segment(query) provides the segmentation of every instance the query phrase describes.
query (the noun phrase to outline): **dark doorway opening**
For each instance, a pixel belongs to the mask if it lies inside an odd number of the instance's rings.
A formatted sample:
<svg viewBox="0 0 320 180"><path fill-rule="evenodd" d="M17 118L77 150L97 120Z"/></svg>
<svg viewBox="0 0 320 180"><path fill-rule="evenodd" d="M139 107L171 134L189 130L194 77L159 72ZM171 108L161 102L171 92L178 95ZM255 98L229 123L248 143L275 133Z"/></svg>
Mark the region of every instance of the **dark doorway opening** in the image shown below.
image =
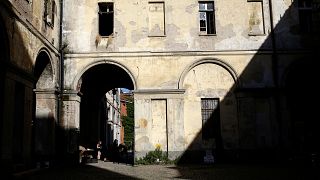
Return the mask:
<svg viewBox="0 0 320 180"><path fill-rule="evenodd" d="M115 156L112 149L114 140L118 139L118 145L120 145L120 132L119 128L121 128L120 103L120 94L121 88L124 88L132 90L135 88L131 78L125 70L116 65L110 64L103 64L101 65L97 65L91 68L84 73L81 78L81 85L80 92L81 90L80 119L80 128L79 147L84 147L97 151L97 142L100 140L104 148L102 157L103 156L107 157L106 160L114 160ZM94 153L92 158L97 159L97 153ZM100 159L104 161L104 158ZM133 163L133 160L129 163Z"/></svg>

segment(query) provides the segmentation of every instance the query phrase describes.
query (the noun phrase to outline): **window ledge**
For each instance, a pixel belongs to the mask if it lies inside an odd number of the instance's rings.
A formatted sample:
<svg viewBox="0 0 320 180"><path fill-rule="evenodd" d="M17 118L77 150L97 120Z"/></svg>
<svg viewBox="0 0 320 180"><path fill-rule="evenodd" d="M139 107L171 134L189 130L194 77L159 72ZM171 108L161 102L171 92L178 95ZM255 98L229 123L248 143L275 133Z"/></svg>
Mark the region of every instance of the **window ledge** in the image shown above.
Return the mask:
<svg viewBox="0 0 320 180"><path fill-rule="evenodd" d="M114 36L113 35L107 36L101 36L100 34L101 38L114 38Z"/></svg>
<svg viewBox="0 0 320 180"><path fill-rule="evenodd" d="M199 34L199 36L217 36L217 34Z"/></svg>
<svg viewBox="0 0 320 180"><path fill-rule="evenodd" d="M248 36L266 36L266 34L250 34L249 32Z"/></svg>
<svg viewBox="0 0 320 180"><path fill-rule="evenodd" d="M148 35L148 37L166 37L166 35Z"/></svg>

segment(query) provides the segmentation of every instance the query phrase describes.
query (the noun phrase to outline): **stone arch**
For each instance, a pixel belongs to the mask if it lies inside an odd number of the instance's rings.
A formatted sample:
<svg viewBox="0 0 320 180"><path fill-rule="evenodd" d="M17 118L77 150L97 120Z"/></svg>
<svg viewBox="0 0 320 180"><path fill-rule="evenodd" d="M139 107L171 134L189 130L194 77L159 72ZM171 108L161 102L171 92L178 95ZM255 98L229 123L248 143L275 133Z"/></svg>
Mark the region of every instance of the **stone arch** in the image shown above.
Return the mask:
<svg viewBox="0 0 320 180"><path fill-rule="evenodd" d="M42 47L37 54L33 70L34 82L33 107L33 111L32 146L33 146L32 150L35 158L39 158L45 161L49 161L54 153L54 138L55 124L57 117L57 97L54 80L54 74L55 70L52 64L52 58L48 50L44 47Z"/></svg>
<svg viewBox="0 0 320 180"><path fill-rule="evenodd" d="M228 71L232 77L234 81L236 86L240 85L239 79L237 74L235 70L232 67L232 66L225 62L221 60L212 58L213 59L202 59L192 63L184 70L180 76L178 83L178 89L182 89L180 88L182 87L186 76L192 68L193 68L199 65L204 64L216 64L222 67Z"/></svg>
<svg viewBox="0 0 320 180"><path fill-rule="evenodd" d="M116 107L121 103L117 101L120 100L120 88L126 88L132 90L136 88L136 84L131 72L124 66L116 62L108 60L100 60L100 61L92 63L83 68L75 78L73 83L71 84L72 92L77 94L79 101L71 103L77 108L79 108L79 116L75 118L72 122L76 122L75 125L79 130L79 143L85 146L90 146L98 140L102 141L105 144L111 145L114 137L119 137L120 132L118 131L120 126L120 121L117 120L120 114L113 110L109 112L110 107ZM118 122L105 121L111 118L116 120ZM117 105L109 105L113 103L117 103ZM66 90L65 92L70 92Z"/></svg>
<svg viewBox="0 0 320 180"><path fill-rule="evenodd" d="M224 149L228 149L237 145L236 139L229 138L230 136L235 137L237 136L237 103L236 96L234 91L237 87L238 82L237 80L238 76L231 66L221 60L215 59L203 59L191 64L182 74L179 80L179 89L186 89L184 96L184 125L187 145L189 150L196 151L203 150L203 148L215 149L216 154L223 153ZM212 108L211 111L207 111L206 107Z"/></svg>
<svg viewBox="0 0 320 180"><path fill-rule="evenodd" d="M38 53L36 59L33 71L36 83L35 84L35 88L38 89L53 89L55 88L54 83L54 76L55 70L53 67L52 62L52 58L49 52L46 48L41 48Z"/></svg>
<svg viewBox="0 0 320 180"><path fill-rule="evenodd" d="M100 60L89 64L80 71L75 77L71 85L71 88L75 90L79 90L81 87L81 78L85 72L91 68L98 65L107 64L113 65L117 66L126 72L131 79L132 83L133 83L134 89L135 91L138 87L137 86L137 82L133 74L127 67L120 63L112 60Z"/></svg>

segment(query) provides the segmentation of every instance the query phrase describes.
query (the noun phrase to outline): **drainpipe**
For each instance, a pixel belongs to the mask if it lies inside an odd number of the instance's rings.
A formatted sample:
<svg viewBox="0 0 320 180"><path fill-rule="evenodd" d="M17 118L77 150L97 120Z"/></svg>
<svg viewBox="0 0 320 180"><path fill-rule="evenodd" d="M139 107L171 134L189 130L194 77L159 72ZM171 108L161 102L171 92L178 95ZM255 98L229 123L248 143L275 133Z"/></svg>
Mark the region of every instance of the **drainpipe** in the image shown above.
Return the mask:
<svg viewBox="0 0 320 180"><path fill-rule="evenodd" d="M56 148L56 154L57 156L61 156L62 150L61 152L62 148L61 145L62 145L61 141L62 133L61 129L62 130L60 125L62 121L62 108L63 100L64 80L64 58L62 37L63 13L63 0L60 0L60 10L59 35L59 48L60 58L59 83L60 89L58 101L58 115L57 122L55 130L56 135L56 142L55 140ZM59 161L60 161L60 159L56 159Z"/></svg>
<svg viewBox="0 0 320 180"><path fill-rule="evenodd" d="M63 93L64 87L64 53L63 51L65 47L62 46L64 46L62 40L63 42L63 0L60 0L60 27L59 38L60 60L61 58L60 67L60 96L61 96L60 100L62 100Z"/></svg>
<svg viewBox="0 0 320 180"><path fill-rule="evenodd" d="M276 120L279 126L279 141L280 147L282 144L282 125L280 112L279 108L280 108L279 86L278 75L278 59L276 41L276 36L274 32L275 28L275 27L273 23L273 9L272 0L269 0L270 21L271 31L272 49L272 65L273 79L275 87L276 92L275 93L275 106Z"/></svg>

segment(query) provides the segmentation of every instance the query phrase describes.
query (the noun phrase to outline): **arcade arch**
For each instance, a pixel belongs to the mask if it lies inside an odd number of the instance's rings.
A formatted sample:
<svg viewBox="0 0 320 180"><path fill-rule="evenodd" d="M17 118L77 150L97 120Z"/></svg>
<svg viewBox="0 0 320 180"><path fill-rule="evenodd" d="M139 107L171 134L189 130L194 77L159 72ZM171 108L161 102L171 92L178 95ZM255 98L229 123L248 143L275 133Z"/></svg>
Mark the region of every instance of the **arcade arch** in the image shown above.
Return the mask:
<svg viewBox="0 0 320 180"><path fill-rule="evenodd" d="M133 77L129 71L124 67L118 64L112 62L108 63L103 63L99 62L88 66L78 77L77 84L77 88L81 97L80 108L80 128L79 144L89 147L95 146L95 144L99 139L106 145L111 145L113 140L117 137L112 137L114 128L120 125L120 115L118 123L112 122L113 123L108 122L108 118L106 93L111 90L113 93L116 98L120 98L118 93L116 92L118 88L125 88L130 90L134 90L136 86ZM115 96L117 94L119 96Z"/></svg>
<svg viewBox="0 0 320 180"><path fill-rule="evenodd" d="M187 142L188 150L196 151L204 149L212 149L217 154L222 153L223 149L226 149L225 144L236 146L237 142L235 140L228 137L229 135L236 136L236 129L232 129L228 127L237 127L237 103L234 90L237 86L237 75L232 67L221 61L216 59L206 59L194 63L182 73L179 83L179 88L186 89L184 103L185 125L184 123L186 140Z"/></svg>
<svg viewBox="0 0 320 180"><path fill-rule="evenodd" d="M55 124L57 117L57 95L55 87L54 78L54 70L51 61L51 57L46 49L41 49L38 54L36 59L34 68L33 72L34 78L34 105L33 109L34 115L33 122L32 137L32 149L36 159L40 161L49 161L55 152L54 148L55 140L54 142L55 130Z"/></svg>

